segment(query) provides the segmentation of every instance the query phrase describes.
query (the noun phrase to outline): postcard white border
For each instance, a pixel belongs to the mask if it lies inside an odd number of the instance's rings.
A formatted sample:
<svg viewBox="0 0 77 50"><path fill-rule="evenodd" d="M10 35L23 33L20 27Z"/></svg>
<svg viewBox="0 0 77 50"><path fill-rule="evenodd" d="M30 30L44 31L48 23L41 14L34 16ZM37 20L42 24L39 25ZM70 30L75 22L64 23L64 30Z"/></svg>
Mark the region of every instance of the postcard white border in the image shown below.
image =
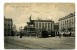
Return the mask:
<svg viewBox="0 0 77 50"><path fill-rule="evenodd" d="M1 0L0 3L0 50L4 50L4 3L33 3L31 2L35 3L33 2L37 3L35 2L39 3L37 2L41 3L39 2L43 3L41 2L45 3L43 2L48 3L75 3L75 11L77 12L77 8L76 10L77 6L76 0ZM76 40L75 42L77 42L77 37L77 33L76 35L77 31L76 32L77 28L77 22L76 24L77 20L76 21L77 17L75 15L76 20L75 18L76 22L75 20L75 32L76 36L75 40ZM77 43L74 44L76 44L75 49L76 50L77 50ZM77 13L75 14L77 15Z"/></svg>

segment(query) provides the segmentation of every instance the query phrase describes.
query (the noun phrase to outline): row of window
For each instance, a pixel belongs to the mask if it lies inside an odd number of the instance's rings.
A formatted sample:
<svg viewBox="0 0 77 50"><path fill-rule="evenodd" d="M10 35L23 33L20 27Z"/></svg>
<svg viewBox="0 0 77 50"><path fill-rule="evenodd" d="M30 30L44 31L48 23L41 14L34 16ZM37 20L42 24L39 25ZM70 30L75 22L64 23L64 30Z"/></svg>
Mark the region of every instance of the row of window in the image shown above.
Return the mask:
<svg viewBox="0 0 77 50"><path fill-rule="evenodd" d="M5 20L5 23L12 23L12 21L9 21Z"/></svg>
<svg viewBox="0 0 77 50"><path fill-rule="evenodd" d="M51 30L52 28L52 23L42 23L38 22L40 23L35 23L35 27L38 29L44 29Z"/></svg>
<svg viewBox="0 0 77 50"><path fill-rule="evenodd" d="M13 25L11 24L5 24L3 25L7 27L8 25L8 27Z"/></svg>
<svg viewBox="0 0 77 50"><path fill-rule="evenodd" d="M74 28L75 22L75 18L74 17L72 18L67 19L60 21L59 25L60 23L59 27L62 28L72 27L73 26Z"/></svg>

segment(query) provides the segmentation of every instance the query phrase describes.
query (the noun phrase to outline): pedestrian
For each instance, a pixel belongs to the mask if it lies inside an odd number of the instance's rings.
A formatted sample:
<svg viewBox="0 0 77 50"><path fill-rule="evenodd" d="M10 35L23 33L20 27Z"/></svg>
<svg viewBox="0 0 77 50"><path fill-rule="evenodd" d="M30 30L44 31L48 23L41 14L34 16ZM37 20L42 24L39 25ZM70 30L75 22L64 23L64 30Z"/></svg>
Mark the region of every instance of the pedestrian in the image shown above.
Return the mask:
<svg viewBox="0 0 77 50"><path fill-rule="evenodd" d="M20 38L22 38L22 32L20 32Z"/></svg>
<svg viewBox="0 0 77 50"><path fill-rule="evenodd" d="M59 34L59 38L61 38L61 34Z"/></svg>
<svg viewBox="0 0 77 50"><path fill-rule="evenodd" d="M20 34L20 38L22 38L22 34Z"/></svg>

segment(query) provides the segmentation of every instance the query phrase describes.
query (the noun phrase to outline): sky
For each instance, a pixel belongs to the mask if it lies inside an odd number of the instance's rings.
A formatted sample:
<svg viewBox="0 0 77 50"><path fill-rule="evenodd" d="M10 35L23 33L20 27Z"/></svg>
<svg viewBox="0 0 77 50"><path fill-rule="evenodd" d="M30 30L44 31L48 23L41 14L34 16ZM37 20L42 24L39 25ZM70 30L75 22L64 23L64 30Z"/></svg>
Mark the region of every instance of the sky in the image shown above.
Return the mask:
<svg viewBox="0 0 77 50"><path fill-rule="evenodd" d="M75 10L75 4L73 3L5 3L4 6L4 14L5 18L12 18L13 20L13 24L16 25L16 29L18 30L21 26L23 27L27 25L26 21L27 22L29 22L29 18L31 15L31 19L36 20L39 18L43 20L53 20L55 23L58 22L59 19L68 15L69 14L74 12Z"/></svg>

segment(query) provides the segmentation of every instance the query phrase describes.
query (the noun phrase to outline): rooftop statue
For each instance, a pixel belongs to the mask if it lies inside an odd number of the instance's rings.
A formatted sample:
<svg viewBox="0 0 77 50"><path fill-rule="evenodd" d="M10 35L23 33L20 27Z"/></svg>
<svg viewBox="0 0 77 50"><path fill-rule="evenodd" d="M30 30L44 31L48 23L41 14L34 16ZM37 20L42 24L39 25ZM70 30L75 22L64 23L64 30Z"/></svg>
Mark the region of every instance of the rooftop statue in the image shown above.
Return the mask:
<svg viewBox="0 0 77 50"><path fill-rule="evenodd" d="M31 23L31 15L29 18L29 19Z"/></svg>

